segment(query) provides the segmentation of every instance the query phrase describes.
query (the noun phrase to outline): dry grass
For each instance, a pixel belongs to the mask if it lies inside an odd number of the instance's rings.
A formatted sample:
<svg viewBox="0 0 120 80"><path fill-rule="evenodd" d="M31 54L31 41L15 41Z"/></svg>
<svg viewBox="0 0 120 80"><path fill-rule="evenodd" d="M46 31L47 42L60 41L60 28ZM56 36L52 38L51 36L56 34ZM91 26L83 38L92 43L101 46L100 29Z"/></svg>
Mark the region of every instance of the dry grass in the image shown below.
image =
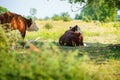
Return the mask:
<svg viewBox="0 0 120 80"><path fill-rule="evenodd" d="M87 23L79 20L74 20L69 22L57 21L47 20L49 21L36 21L36 22L39 27L39 31L37 32L27 32L26 40L27 39L33 39L38 37L42 40L49 40L58 41L59 37L67 30L68 30L70 26L72 26L79 25L82 31L84 36L84 40L85 42L96 43L108 44L111 43L109 44L114 44L119 43L118 39L118 35L116 34L120 33L120 32L117 28L113 27L113 23L108 23L104 24L96 22L91 22ZM49 30L46 30L44 27L44 25L47 23L49 23L53 25L53 28Z"/></svg>

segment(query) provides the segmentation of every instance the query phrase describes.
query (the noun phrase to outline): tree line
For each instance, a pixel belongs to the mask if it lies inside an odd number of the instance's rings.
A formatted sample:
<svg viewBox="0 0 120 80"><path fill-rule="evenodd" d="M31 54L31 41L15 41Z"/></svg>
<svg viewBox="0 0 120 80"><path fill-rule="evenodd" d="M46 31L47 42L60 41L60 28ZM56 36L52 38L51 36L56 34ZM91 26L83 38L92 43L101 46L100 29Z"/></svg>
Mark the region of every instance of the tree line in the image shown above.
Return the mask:
<svg viewBox="0 0 120 80"><path fill-rule="evenodd" d="M81 11L79 14L76 14L74 19L87 21L96 20L100 21L101 22L106 22L117 21L117 19L118 19L120 15L117 15L117 11L120 10L120 6L119 3L120 5L120 0L67 0L70 4L71 2L71 5L75 4L79 4L80 5L84 3L85 4L81 9L80 7ZM51 19L56 21L60 20L67 21L71 21L72 19L69 14L68 12L65 12L61 13L61 15L55 14L51 17L51 18L47 16L43 19L46 20ZM34 19L40 19L35 16L37 12L38 11L34 8L31 8L30 11L30 15L26 17L29 17L27 18L32 17ZM8 11L6 8L2 7L0 7L0 13ZM60 0L62 1L64 0Z"/></svg>
<svg viewBox="0 0 120 80"><path fill-rule="evenodd" d="M71 21L72 19L69 14L68 12L64 12L60 14L62 15L55 14L51 17L46 16L44 19L38 18L36 17L37 11L38 10L34 8L30 8L30 12L29 10L30 15L26 16L23 17L30 18L31 18L35 20L37 19L40 20L46 20L51 19L55 21L63 20L64 21ZM0 7L0 14L6 12L10 11L8 9L1 6Z"/></svg>

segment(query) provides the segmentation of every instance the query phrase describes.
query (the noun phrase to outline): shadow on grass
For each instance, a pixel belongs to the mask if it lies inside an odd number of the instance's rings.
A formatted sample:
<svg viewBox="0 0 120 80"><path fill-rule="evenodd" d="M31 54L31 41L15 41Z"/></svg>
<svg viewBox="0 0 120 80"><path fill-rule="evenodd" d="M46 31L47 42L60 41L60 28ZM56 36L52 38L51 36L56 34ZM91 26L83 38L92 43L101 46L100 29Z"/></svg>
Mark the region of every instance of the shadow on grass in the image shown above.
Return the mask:
<svg viewBox="0 0 120 80"><path fill-rule="evenodd" d="M115 47L113 44L111 47L111 44L107 44L97 43L86 43L87 45L87 47L78 46L74 47L62 46L59 45L58 42L53 41L47 42L48 41L44 42L46 41L42 41L38 42L33 42L34 46L35 44L39 49L43 47L48 47L47 49L52 49L50 47L55 46L61 51L62 54L62 50L63 51L67 53L71 51L71 53L77 50L79 50L78 53L78 57L79 57L85 54L86 55L87 54L90 58L92 60L101 61L105 61L110 59L119 60L120 60L120 47Z"/></svg>

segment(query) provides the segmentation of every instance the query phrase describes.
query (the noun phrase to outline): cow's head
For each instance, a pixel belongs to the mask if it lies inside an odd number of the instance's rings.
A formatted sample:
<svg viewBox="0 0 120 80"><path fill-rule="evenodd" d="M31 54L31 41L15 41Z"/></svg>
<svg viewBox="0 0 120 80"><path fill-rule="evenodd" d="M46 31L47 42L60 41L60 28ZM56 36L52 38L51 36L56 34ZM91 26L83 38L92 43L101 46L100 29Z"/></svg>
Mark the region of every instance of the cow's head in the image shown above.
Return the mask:
<svg viewBox="0 0 120 80"><path fill-rule="evenodd" d="M77 25L73 26L75 27L70 27L70 30L75 32L79 32L82 33L80 27Z"/></svg>
<svg viewBox="0 0 120 80"><path fill-rule="evenodd" d="M27 31L38 31L39 29L34 21L30 18L30 20L29 18L27 23L28 23Z"/></svg>

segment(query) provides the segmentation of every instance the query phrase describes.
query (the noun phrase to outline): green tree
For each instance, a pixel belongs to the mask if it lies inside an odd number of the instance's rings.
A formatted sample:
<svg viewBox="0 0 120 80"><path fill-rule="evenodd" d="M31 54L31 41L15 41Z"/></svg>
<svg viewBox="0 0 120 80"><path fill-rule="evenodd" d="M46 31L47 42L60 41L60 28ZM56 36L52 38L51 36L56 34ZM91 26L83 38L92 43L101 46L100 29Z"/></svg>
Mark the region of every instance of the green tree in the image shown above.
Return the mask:
<svg viewBox="0 0 120 80"><path fill-rule="evenodd" d="M60 16L56 14L54 16L53 14L52 20L58 21L62 19L61 16Z"/></svg>
<svg viewBox="0 0 120 80"><path fill-rule="evenodd" d="M61 18L62 16L63 21L71 21L73 19L71 19L69 14L67 13L69 12L63 12L65 13L61 13Z"/></svg>
<svg viewBox="0 0 120 80"><path fill-rule="evenodd" d="M103 1L99 2L99 0L97 4L97 2L92 5L86 5L86 7L84 7L84 8L81 12L81 16L84 17L85 17L89 20L98 20L102 22L116 21L117 12L115 8L111 7L109 7L109 5L104 3ZM85 19L83 18L82 18L83 20Z"/></svg>
<svg viewBox="0 0 120 80"><path fill-rule="evenodd" d="M8 12L9 10L8 9L1 6L0 7L0 14L4 12Z"/></svg>
<svg viewBox="0 0 120 80"><path fill-rule="evenodd" d="M76 20L78 20L82 19L82 16L80 14L76 14L75 17Z"/></svg>
<svg viewBox="0 0 120 80"><path fill-rule="evenodd" d="M104 21L104 22L109 21L115 21L117 16L117 10L119 10L120 9L120 5L118 4L120 4L120 0L67 0L70 2L68 3L74 4L79 3L80 4L85 3L84 8L83 6L82 13L79 15L82 15L83 18L85 16L87 18L91 18L89 19Z"/></svg>
<svg viewBox="0 0 120 80"><path fill-rule="evenodd" d="M37 10L34 8L30 8L30 13L32 18L35 19L36 19L35 15L37 14Z"/></svg>

